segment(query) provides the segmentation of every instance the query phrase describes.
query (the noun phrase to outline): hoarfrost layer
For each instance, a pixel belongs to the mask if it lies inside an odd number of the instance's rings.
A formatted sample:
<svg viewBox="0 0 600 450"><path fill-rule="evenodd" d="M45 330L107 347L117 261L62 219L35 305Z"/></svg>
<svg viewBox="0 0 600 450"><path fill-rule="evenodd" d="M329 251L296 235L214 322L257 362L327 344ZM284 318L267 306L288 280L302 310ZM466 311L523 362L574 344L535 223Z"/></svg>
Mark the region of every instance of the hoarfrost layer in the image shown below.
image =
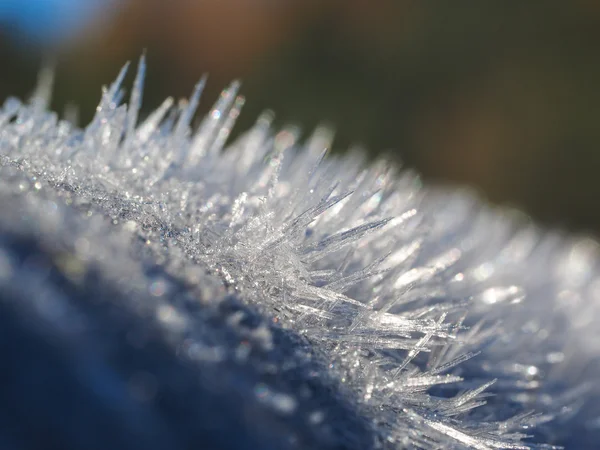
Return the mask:
<svg viewBox="0 0 600 450"><path fill-rule="evenodd" d="M329 371L358 396L360 413L371 420L384 445L393 448L548 448L528 443L533 428L551 421L559 433L540 435L550 440L570 432L559 428L587 405L580 400L595 389L578 374L598 355L598 334L593 323L600 296L596 244L586 240L571 242L495 212L463 192L445 192L423 189L416 175L399 171L383 160L368 165L360 155L328 156L332 134L319 128L306 143L300 143L296 128L271 131L271 114L266 112L244 136L224 148L244 101L236 81L222 93L214 107L194 131L190 126L206 79L200 80L189 100L174 107L170 98L138 125L145 68L142 57L128 107L121 103L125 67L111 86L104 90L93 121L81 131L46 110L50 84L42 82L30 104L9 99L0 112L0 156L2 165L13 165L28 174L35 192L43 182L59 193L67 191L66 202L77 209L97 211L134 232L159 264L169 267L203 267L218 275L229 288L279 326L298 332L330 360ZM259 337L267 348L273 343L267 327ZM293 410L294 398L279 406Z"/></svg>

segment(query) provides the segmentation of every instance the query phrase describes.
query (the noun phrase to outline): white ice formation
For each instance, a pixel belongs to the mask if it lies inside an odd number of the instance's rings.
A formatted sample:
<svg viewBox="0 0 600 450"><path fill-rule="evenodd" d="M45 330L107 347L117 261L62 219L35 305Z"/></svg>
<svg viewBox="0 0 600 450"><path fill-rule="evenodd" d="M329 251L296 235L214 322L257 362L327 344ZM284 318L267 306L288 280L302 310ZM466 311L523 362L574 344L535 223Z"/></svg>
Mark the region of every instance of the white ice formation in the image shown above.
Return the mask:
<svg viewBox="0 0 600 450"><path fill-rule="evenodd" d="M46 110L50 83L43 81L29 104L9 98L0 111L0 164L14 166L29 175L33 192L43 184L58 192L70 192L64 199L73 208L84 203L143 241L158 263L171 267L205 267L275 324L304 336L311 346L330 360L330 372L356 394L359 413L370 419L383 447L437 449L501 449L554 448L531 441L552 441L555 434L564 440L566 424L588 407L582 399L595 393L584 372L600 352L600 334L593 321L600 305L600 282L596 244L590 240L573 240L541 230L525 221L491 209L467 193L423 188L417 176L383 161L368 163L359 154L329 155L331 132L322 128L302 143L295 128L272 131L270 113L260 116L255 126L232 143L225 145L244 102L237 81L227 88L197 128L190 128L205 81L199 81L190 99L175 106L170 98L138 124L145 70L142 57L128 105L122 104L125 69L103 94L92 123L81 130ZM274 406L293 414L294 399L281 396ZM274 345L266 327L255 335L266 347ZM554 431L529 438L544 423ZM172 327L181 326L183 319L172 314ZM328 420L315 413L314 422Z"/></svg>

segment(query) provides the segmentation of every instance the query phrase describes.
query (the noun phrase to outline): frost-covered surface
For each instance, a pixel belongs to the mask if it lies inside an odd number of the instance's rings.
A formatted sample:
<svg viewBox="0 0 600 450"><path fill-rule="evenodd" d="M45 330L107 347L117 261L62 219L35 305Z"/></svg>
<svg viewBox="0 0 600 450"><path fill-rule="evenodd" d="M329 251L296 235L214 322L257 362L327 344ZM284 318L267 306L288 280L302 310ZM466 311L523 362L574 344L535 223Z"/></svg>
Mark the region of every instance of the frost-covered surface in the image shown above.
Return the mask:
<svg viewBox="0 0 600 450"><path fill-rule="evenodd" d="M268 323L225 291L221 281L192 266L157 267L128 229L110 226L107 219L90 208L80 217L71 209L60 204L61 200L44 182L38 190L19 169L1 167L0 208L11 213L0 216L0 345L2 352L0 442L1 449L187 449L192 448L229 449L299 449L372 448L374 441L369 425L352 407L351 396L338 388L334 377L322 377L326 364L303 340ZM26 185L34 187L35 195L20 195ZM133 256L127 251L133 240ZM324 414L329 420L316 420Z"/></svg>
<svg viewBox="0 0 600 450"><path fill-rule="evenodd" d="M600 285L596 244L588 240L572 241L539 230L486 207L464 192L440 192L422 188L416 175L399 171L382 161L367 165L359 155L325 156L332 142L327 130L319 130L302 145L294 128L271 131L269 113L260 117L255 126L227 148L223 148L244 101L233 82L197 129L189 128L205 81L198 83L190 100L175 107L171 98L138 125L144 70L142 59L128 106L121 104L123 72L104 93L93 122L81 131L46 111L49 83L42 82L31 104L8 100L0 112L1 192L28 202L46 195L58 210L48 215L28 213L36 222L31 234L70 243L81 271L99 259L100 274L124 292L136 292L134 308L151 308L175 349L185 341L182 332L198 333L198 358L235 358L238 365L226 371L247 370L256 378L240 398L263 406L282 420L269 429L276 434L297 427L295 437L285 445L311 448L326 447L337 439L341 447L518 449L548 447L531 442L570 442L578 448L594 448L596 419L593 398L600 333L594 323L600 301ZM156 305L156 298L173 299L165 284L142 271L146 260L186 285L184 294L210 309L221 303L222 293L201 294L206 281L218 278L229 292L234 292L251 309L223 322L232 326L257 310L264 320L249 332L260 352L276 352L281 342L274 335L296 336L293 346L329 363L314 365L309 374L329 386L322 408L314 407L293 384L278 385L287 364L295 361L286 350L278 352L269 374L247 360L243 345L211 338L194 319L196 313ZM83 226L88 217L102 217L129 236L118 241L106 227ZM63 218L80 214L80 231ZM26 278L8 278L5 282L20 289ZM333 404L347 412L332 418ZM321 429L331 426L328 442ZM140 272L135 276L124 275L133 267Z"/></svg>

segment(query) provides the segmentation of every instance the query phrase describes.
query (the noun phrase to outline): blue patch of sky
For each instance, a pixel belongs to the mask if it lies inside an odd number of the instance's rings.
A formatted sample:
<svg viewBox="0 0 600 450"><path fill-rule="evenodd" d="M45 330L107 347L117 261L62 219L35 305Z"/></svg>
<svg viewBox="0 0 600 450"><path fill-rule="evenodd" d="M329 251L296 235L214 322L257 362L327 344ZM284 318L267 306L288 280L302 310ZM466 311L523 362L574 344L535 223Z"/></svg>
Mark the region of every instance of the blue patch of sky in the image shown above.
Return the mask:
<svg viewBox="0 0 600 450"><path fill-rule="evenodd" d="M0 0L0 26L19 31L34 39L41 40L55 40L67 37L84 26L94 17L97 12L114 5L114 0Z"/></svg>

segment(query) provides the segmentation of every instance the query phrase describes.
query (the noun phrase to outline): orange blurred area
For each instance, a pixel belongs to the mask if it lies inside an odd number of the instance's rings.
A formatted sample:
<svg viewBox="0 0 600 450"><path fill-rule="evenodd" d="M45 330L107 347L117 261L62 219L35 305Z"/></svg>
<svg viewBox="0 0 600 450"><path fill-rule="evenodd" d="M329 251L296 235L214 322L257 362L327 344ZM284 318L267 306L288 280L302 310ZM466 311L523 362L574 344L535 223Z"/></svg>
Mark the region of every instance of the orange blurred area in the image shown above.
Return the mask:
<svg viewBox="0 0 600 450"><path fill-rule="evenodd" d="M360 143L374 154L384 151L422 172L429 180L469 184L479 189L493 201L515 205L547 223L600 232L600 216L595 207L600 197L600 185L596 175L600 169L600 56L600 6L591 0L531 2L425 2L402 0L382 0L377 3L357 0L251 1L128 0L115 3L114 9L98 16L71 39L52 44L23 42L8 27L0 28L0 57L5 63L0 74L0 97L30 93L42 61L49 55L57 61L58 72L54 105L60 112L68 104L78 104L82 121L89 120L99 97L99 86L110 82L125 61L137 58L147 48L149 70L144 106L148 112L167 96L186 97L203 72L210 75L201 113L207 111L222 87L240 77L248 99L238 129L248 128L263 109L274 109L281 124L291 122L301 125L306 132L321 122L332 124L337 131L339 149Z"/></svg>

